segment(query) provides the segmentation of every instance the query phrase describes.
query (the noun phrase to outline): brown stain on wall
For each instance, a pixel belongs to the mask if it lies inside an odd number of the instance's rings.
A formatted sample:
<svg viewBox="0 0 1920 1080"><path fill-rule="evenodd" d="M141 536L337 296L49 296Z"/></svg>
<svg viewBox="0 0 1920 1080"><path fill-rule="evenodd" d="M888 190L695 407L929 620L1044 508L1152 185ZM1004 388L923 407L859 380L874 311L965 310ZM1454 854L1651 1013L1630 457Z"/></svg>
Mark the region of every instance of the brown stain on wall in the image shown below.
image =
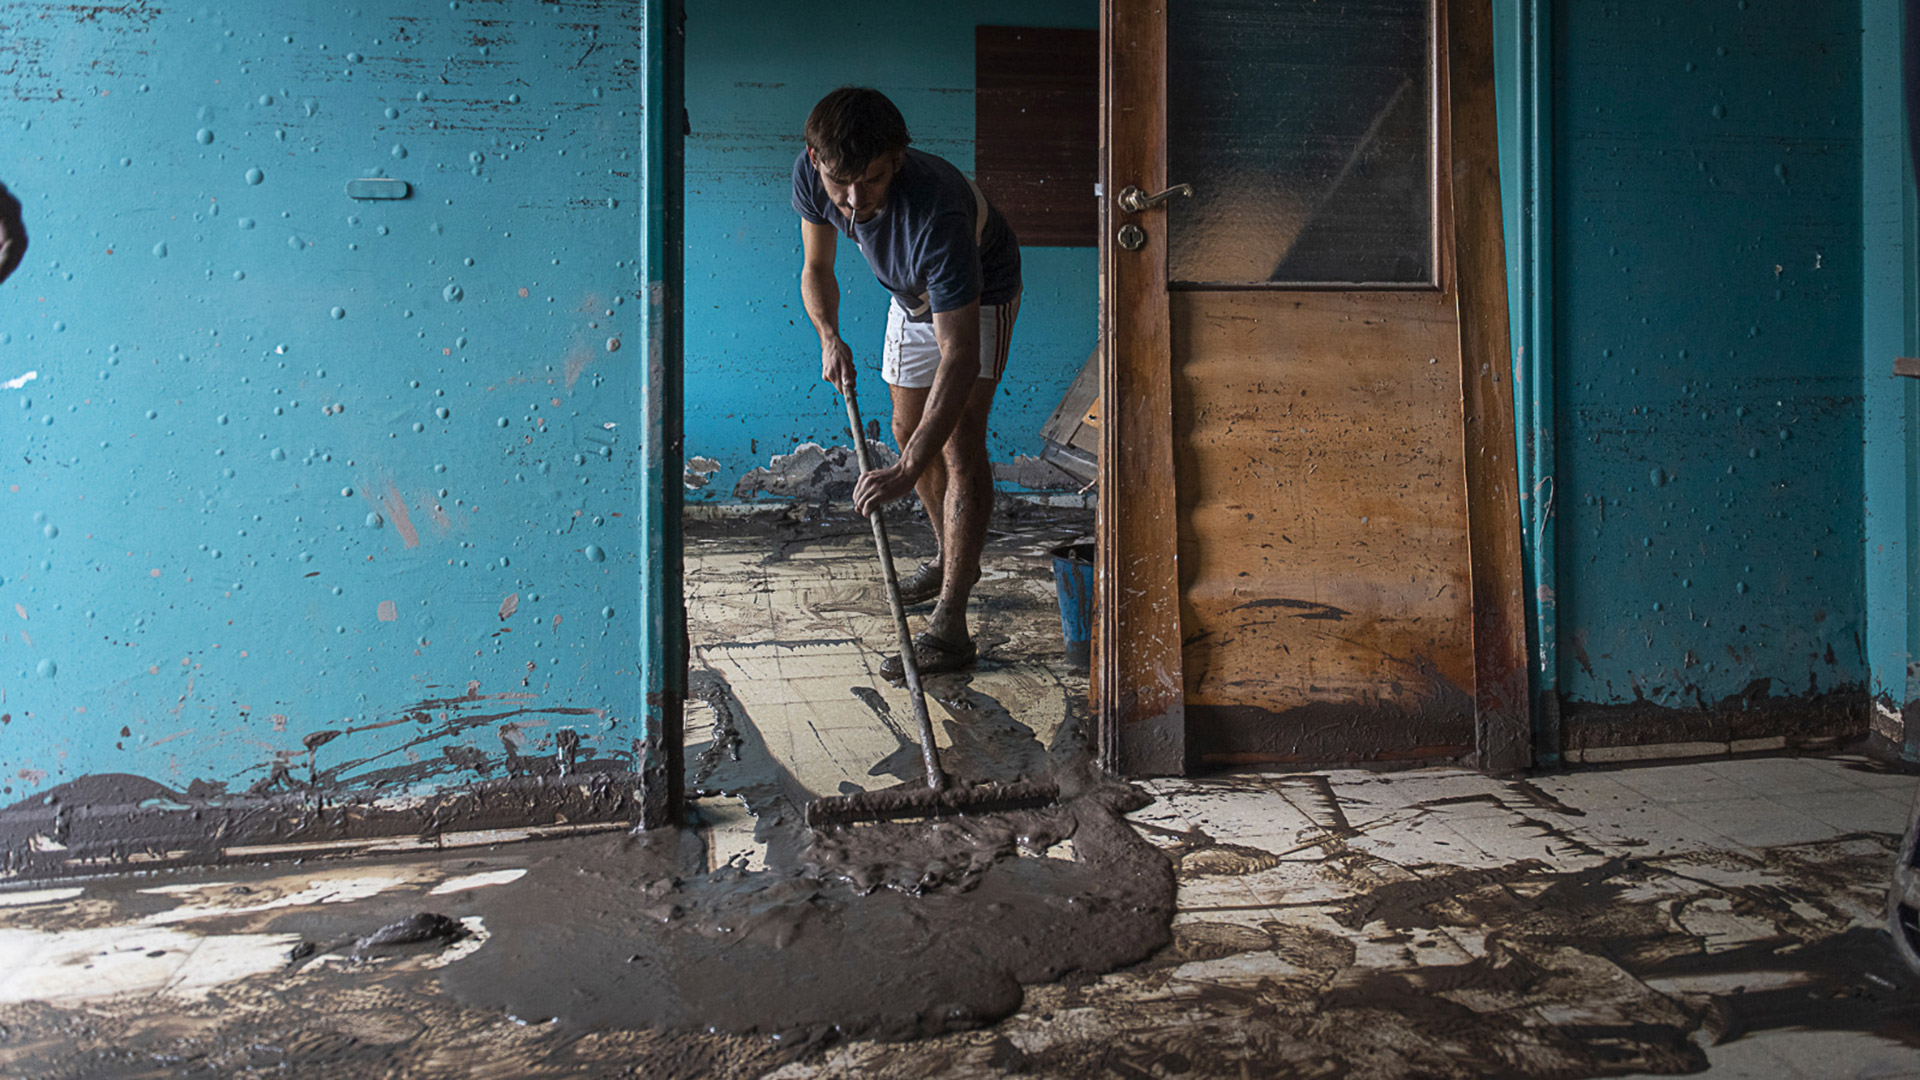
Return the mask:
<svg viewBox="0 0 1920 1080"><path fill-rule="evenodd" d="M1364 700L1310 702L1275 711L1247 705L1188 705L1189 749L1195 765L1216 767L1264 765L1314 766L1343 762L1443 762L1463 759L1472 751L1474 736L1473 698L1464 690L1427 670L1413 693L1391 696L1379 692Z"/></svg>
<svg viewBox="0 0 1920 1080"><path fill-rule="evenodd" d="M1865 687L1846 686L1815 694L1772 694L1773 679L1756 679L1741 691L1711 703L1696 695L1698 706L1683 709L1643 700L1621 704L1597 704L1562 698L1560 705L1561 737L1567 755L1604 748L1690 744L1726 744L1732 752L1735 744L1755 740L1784 740L1785 749L1823 748L1854 743L1868 737L1871 700Z"/></svg>
<svg viewBox="0 0 1920 1080"><path fill-rule="evenodd" d="M175 791L142 776L100 774L57 786L0 810L0 863L9 874L48 878L170 866L215 864L252 858L233 851L276 845L320 844L334 854L352 853L355 844L409 837L429 846L445 833L567 825L630 823L638 818L640 799L637 778L625 770L561 776L557 762L542 774L474 782L446 792L409 800L390 800L366 791L228 796Z"/></svg>
<svg viewBox="0 0 1920 1080"><path fill-rule="evenodd" d="M568 722L605 720L604 709L533 706L530 694L484 694L471 682L463 694L418 700L387 720L306 733L298 750L280 750L247 772L266 773L241 793L228 793L229 783L196 780L183 792L145 777L120 773L88 775L0 808L0 861L11 873L51 876L153 865L218 863L229 858L229 849L285 844L339 844L409 836L430 840L447 832L631 821L639 811L635 754L602 735L586 742ZM397 744L354 756L352 735L411 724L416 733ZM481 728L494 728L496 750L468 740ZM448 781L452 786L424 795L409 794ZM552 735L528 733L555 724Z"/></svg>

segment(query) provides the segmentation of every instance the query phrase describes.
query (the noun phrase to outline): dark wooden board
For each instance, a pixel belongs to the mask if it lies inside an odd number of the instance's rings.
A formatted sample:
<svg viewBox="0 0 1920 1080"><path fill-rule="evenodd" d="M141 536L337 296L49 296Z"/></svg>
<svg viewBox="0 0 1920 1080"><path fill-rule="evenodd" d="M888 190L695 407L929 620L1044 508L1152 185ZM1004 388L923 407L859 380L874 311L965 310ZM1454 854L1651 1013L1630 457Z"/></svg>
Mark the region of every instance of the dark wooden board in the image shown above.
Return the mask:
<svg viewBox="0 0 1920 1080"><path fill-rule="evenodd" d="M1023 246L1095 246L1098 241L1098 209L1094 191L1098 160L1098 31L1089 29L982 26L976 27L975 177L983 191L1008 219Z"/></svg>

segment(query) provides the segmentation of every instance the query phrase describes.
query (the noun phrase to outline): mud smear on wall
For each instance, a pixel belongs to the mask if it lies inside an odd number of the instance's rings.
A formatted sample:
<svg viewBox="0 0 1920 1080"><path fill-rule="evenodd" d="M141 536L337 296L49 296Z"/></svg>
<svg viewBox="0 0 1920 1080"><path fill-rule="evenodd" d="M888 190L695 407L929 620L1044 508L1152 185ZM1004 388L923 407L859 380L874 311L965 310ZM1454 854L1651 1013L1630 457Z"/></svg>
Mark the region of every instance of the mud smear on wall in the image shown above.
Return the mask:
<svg viewBox="0 0 1920 1080"><path fill-rule="evenodd" d="M0 807L0 866L35 875L90 873L158 862L213 863L225 859L229 848L291 843L350 843L397 836L438 837L447 832L569 823L626 822L638 814L633 752L609 737L581 737L578 726L598 727L606 714L599 708L532 705L533 693L484 693L471 681L461 693L445 693L406 704L384 720L306 732L298 750L274 750L270 760L239 772L260 777L241 791L229 791L225 781L193 780L184 792L135 774L90 774ZM406 726L408 736L390 748L358 755L361 734Z"/></svg>
<svg viewBox="0 0 1920 1080"><path fill-rule="evenodd" d="M1773 679L1762 678L1717 701L1708 701L1695 686L1682 687L1678 694L1695 700L1692 708L1660 704L1636 694L1639 700L1622 704L1599 704L1563 697L1559 704L1564 750L1570 754L1609 747L1672 744L1731 744L1753 740L1782 740L1788 749L1816 749L1850 743L1870 735L1871 698L1863 687L1848 685L1806 694L1776 693Z"/></svg>

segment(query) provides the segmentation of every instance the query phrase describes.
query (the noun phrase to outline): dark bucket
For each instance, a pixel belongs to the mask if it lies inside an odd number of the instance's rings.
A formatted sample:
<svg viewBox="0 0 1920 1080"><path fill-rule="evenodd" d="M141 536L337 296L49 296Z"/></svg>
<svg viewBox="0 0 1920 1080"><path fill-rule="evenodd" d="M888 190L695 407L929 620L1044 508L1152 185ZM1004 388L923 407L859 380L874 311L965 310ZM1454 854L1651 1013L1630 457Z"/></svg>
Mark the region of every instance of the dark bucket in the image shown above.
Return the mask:
<svg viewBox="0 0 1920 1080"><path fill-rule="evenodd" d="M1093 542L1079 542L1052 549L1053 572L1067 660L1074 669L1084 671L1089 667L1094 595L1094 568L1095 546Z"/></svg>

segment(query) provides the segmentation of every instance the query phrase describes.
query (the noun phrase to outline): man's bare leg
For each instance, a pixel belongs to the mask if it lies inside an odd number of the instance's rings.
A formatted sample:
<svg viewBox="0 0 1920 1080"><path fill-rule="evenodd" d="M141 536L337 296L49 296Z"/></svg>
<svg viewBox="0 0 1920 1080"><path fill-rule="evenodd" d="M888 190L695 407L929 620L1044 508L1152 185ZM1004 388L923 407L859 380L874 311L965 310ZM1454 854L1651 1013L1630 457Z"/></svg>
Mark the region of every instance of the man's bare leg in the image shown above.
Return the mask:
<svg viewBox="0 0 1920 1080"><path fill-rule="evenodd" d="M959 423L943 449L946 495L942 549L944 561L941 595L927 627L932 636L957 645L971 640L965 613L971 589L981 576L980 564L993 504L993 481L986 440L989 414L997 387L996 380L977 380Z"/></svg>
<svg viewBox="0 0 1920 1080"><path fill-rule="evenodd" d="M944 540L949 477L944 455L927 467L916 482L915 488L930 522L936 545L935 555L927 563L937 568L943 566L942 557L946 548ZM931 387L902 387L889 384L892 403L892 429L897 446L904 446L919 425Z"/></svg>

